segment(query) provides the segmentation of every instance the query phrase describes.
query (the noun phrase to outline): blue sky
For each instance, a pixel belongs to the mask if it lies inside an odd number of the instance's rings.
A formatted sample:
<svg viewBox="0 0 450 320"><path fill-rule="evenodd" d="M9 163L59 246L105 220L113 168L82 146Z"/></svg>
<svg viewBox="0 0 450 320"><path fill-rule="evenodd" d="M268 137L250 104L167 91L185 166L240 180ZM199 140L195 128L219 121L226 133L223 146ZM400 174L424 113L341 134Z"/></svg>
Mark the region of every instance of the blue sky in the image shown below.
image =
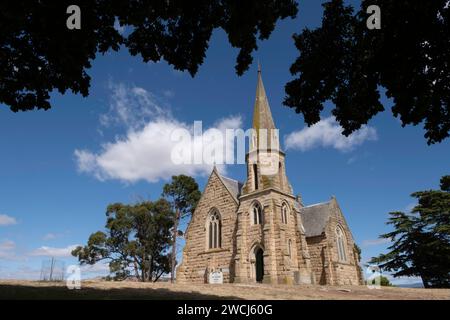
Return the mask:
<svg viewBox="0 0 450 320"><path fill-rule="evenodd" d="M42 261L53 255L69 264L76 263L76 259L66 256L72 246L85 243L91 233L104 228L106 206L113 202L135 202L141 199L156 199L171 173L179 171L194 175L203 190L210 166L174 168L165 159L166 148L162 134L174 125L191 126L195 120L203 121L204 128L228 124L245 128L250 126L256 86L256 58L261 62L263 79L275 122L279 129L287 153L286 166L288 176L296 194L301 194L306 205L328 200L332 195L336 196L357 241L363 251L363 261L385 250L387 244L376 239L390 228L385 225L390 211L411 209L414 203L409 194L418 190L437 188L440 177L449 173L450 140L429 147L426 143L422 126L402 128L390 111L391 102L383 97L383 103L387 111L371 120L368 126L349 140L336 135L337 126L329 116L332 105L327 103L323 116L322 126L306 130L302 117L282 105L285 84L291 79L289 68L297 54L291 35L307 26L313 28L320 23L322 10L319 1L301 1L298 18L280 22L269 40L260 43L252 68L240 78L235 74L234 67L237 50L230 47L223 31L216 31L212 37L205 61L195 78L174 70L164 62L145 64L137 57L131 57L126 50L97 57L88 73L92 76L90 95L86 98L71 94L53 94L51 100L53 107L50 111L37 111L13 114L4 104L0 109L0 278L38 278ZM245 165L230 165L223 169L227 175L242 181L245 177ZM95 274L101 267L91 271Z"/></svg>

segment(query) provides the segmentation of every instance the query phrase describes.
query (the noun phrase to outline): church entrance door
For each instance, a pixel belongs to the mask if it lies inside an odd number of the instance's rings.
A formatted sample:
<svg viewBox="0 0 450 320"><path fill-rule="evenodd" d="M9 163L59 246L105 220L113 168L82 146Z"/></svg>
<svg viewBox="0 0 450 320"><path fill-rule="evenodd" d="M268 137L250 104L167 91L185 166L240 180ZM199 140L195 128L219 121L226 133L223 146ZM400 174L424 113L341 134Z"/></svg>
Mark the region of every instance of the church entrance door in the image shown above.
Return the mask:
<svg viewBox="0 0 450 320"><path fill-rule="evenodd" d="M256 280L257 282L261 282L263 281L264 273L264 264L263 251L261 248L257 248L255 254L255 260L256 276Z"/></svg>

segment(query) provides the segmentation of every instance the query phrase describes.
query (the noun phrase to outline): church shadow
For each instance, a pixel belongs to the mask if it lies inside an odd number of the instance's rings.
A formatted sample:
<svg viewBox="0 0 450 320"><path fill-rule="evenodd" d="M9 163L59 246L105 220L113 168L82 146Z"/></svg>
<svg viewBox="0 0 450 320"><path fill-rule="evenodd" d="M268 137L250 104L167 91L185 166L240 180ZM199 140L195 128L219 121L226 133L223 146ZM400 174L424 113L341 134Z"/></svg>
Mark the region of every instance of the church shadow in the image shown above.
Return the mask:
<svg viewBox="0 0 450 320"><path fill-rule="evenodd" d="M190 292L185 292L173 291L166 288L100 288L86 287L79 290L70 290L63 286L50 284L45 286L0 284L0 300L239 300L240 298L233 296L221 296L201 293L196 291Z"/></svg>

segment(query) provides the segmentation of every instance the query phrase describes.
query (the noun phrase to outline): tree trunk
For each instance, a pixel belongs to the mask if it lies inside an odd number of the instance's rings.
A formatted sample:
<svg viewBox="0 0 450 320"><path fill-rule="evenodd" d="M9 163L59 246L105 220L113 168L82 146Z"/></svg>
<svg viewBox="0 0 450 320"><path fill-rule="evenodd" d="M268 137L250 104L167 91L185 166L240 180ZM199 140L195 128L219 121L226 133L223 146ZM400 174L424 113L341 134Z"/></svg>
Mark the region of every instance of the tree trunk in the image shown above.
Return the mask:
<svg viewBox="0 0 450 320"><path fill-rule="evenodd" d="M134 256L133 263L134 263L135 273L136 280L140 279L139 278L139 268L137 262L136 256Z"/></svg>
<svg viewBox="0 0 450 320"><path fill-rule="evenodd" d="M153 273L153 267L154 261L153 263L154 258L153 260L153 255L150 255L149 263L148 280L150 282L152 281Z"/></svg>
<svg viewBox="0 0 450 320"><path fill-rule="evenodd" d="M157 282L159 279L164 273L162 270L160 273L156 275L155 280L153 280L153 282Z"/></svg>
<svg viewBox="0 0 450 320"><path fill-rule="evenodd" d="M171 283L174 283L175 277L176 257L176 251L177 237L178 231L179 215L179 211L177 207L176 211L174 224L173 233L173 244L172 248L171 267Z"/></svg>

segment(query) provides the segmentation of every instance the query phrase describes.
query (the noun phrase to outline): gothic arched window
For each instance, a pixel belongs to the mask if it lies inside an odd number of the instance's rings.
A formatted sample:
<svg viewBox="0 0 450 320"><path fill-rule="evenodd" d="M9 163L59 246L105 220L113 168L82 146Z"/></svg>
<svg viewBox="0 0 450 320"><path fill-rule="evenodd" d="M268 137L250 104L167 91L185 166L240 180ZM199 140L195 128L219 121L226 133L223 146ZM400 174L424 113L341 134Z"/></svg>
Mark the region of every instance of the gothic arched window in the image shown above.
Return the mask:
<svg viewBox="0 0 450 320"><path fill-rule="evenodd" d="M210 214L208 218L208 245L209 249L220 248L221 246L221 220L219 212L217 210L213 210Z"/></svg>
<svg viewBox="0 0 450 320"><path fill-rule="evenodd" d="M257 225L263 223L263 213L262 208L259 203L255 203L252 208L251 214L252 212L252 218L253 224Z"/></svg>
<svg viewBox="0 0 450 320"><path fill-rule="evenodd" d="M338 259L343 262L347 261L346 250L345 243L346 245L346 240L345 235L341 227L339 225L336 229L336 236L338 255Z"/></svg>
<svg viewBox="0 0 450 320"><path fill-rule="evenodd" d="M293 255L292 249L293 251L292 245L292 241L290 238L288 241L288 250L289 258L292 259Z"/></svg>
<svg viewBox="0 0 450 320"><path fill-rule="evenodd" d="M287 224L288 222L288 211L289 211L288 207L286 203L283 203L281 207L281 219L282 223Z"/></svg>

